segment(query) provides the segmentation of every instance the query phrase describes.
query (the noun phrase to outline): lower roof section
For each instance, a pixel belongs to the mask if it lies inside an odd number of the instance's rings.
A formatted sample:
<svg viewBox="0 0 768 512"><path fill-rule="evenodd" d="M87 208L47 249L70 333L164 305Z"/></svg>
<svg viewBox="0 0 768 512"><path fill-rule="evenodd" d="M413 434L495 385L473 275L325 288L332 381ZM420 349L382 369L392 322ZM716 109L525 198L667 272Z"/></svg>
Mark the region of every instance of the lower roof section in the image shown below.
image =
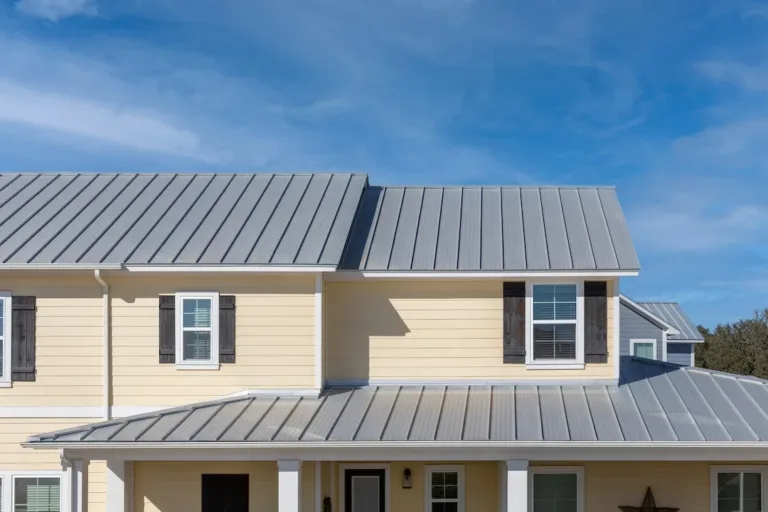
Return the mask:
<svg viewBox="0 0 768 512"><path fill-rule="evenodd" d="M156 444L181 446L242 443L287 444L405 442L425 444L440 442L602 442L614 444L624 442L768 442L768 381L635 358L623 360L620 385L564 386L511 385L507 386L373 386L329 389L319 398L295 397L251 397L219 400L109 421L31 437L27 445L42 447L80 447L131 444L148 447Z"/></svg>

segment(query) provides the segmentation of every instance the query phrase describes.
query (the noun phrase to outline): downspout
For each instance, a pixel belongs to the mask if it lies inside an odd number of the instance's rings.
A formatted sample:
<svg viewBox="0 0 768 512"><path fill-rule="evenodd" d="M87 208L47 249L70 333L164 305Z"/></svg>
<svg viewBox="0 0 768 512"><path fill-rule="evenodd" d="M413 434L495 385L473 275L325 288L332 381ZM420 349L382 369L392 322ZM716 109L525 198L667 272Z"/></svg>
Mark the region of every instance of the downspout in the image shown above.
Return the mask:
<svg viewBox="0 0 768 512"><path fill-rule="evenodd" d="M110 333L109 288L108 284L102 279L99 268L94 271L94 279L102 286L103 304L103 346L104 362L103 375L104 379L103 386L103 419L110 420L110 384L111 378L110 365L111 359L109 333Z"/></svg>

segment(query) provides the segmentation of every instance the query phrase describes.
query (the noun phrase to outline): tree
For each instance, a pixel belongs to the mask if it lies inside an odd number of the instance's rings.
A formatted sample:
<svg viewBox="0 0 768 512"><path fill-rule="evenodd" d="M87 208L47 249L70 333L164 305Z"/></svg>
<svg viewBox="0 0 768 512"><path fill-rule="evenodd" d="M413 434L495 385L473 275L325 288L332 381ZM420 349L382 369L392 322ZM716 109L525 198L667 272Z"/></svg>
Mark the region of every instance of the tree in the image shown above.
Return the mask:
<svg viewBox="0 0 768 512"><path fill-rule="evenodd" d="M695 354L696 366L720 371L744 375L751 375L762 378L768 378L768 308L760 312L755 312L753 318L740 320L734 323L719 324L712 332L702 326L698 327L705 339L705 343L697 345Z"/></svg>

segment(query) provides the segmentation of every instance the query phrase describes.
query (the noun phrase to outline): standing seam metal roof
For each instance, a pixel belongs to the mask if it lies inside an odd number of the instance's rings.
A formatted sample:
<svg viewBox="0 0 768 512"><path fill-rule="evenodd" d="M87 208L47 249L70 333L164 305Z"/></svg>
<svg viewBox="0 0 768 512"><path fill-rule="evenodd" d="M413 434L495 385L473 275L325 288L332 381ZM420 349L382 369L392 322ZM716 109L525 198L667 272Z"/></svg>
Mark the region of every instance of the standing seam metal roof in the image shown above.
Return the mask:
<svg viewBox="0 0 768 512"><path fill-rule="evenodd" d="M278 397L239 398L199 404L30 437L31 443L122 443L191 442L195 443L240 442L467 441L595 441L601 442L674 441L690 442L768 441L768 381L641 359L625 358L622 362L621 385L567 386L392 386L329 390L322 398Z"/></svg>
<svg viewBox="0 0 768 512"><path fill-rule="evenodd" d="M638 304L674 327L681 333L678 335L669 335L668 339L674 341L683 340L704 341L704 337L699 331L697 327L688 317L677 302L638 302Z"/></svg>
<svg viewBox="0 0 768 512"><path fill-rule="evenodd" d="M0 174L0 264L173 264L338 265L367 180L366 175L333 174Z"/></svg>
<svg viewBox="0 0 768 512"><path fill-rule="evenodd" d="M343 263L344 268L371 271L419 271L582 270L638 270L639 264L614 188L596 187L370 187L366 189Z"/></svg>

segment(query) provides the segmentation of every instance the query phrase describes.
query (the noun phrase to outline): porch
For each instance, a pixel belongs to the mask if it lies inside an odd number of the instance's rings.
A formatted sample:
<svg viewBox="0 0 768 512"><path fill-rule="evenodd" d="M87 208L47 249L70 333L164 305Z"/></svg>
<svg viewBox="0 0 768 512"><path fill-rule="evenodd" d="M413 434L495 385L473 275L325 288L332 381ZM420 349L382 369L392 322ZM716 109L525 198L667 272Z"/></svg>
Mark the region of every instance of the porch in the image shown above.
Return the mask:
<svg viewBox="0 0 768 512"><path fill-rule="evenodd" d="M280 460L276 461L165 461L153 460L121 461L107 460L107 512L319 512L475 512L616 512L620 506L640 507L649 486L659 507L673 507L683 511L722 512L758 510L766 490L767 467L753 461L748 463L633 461L477 461L459 460L362 462ZM88 506L76 497L87 496L87 464L75 464L74 477L71 481L72 512L84 512Z"/></svg>

